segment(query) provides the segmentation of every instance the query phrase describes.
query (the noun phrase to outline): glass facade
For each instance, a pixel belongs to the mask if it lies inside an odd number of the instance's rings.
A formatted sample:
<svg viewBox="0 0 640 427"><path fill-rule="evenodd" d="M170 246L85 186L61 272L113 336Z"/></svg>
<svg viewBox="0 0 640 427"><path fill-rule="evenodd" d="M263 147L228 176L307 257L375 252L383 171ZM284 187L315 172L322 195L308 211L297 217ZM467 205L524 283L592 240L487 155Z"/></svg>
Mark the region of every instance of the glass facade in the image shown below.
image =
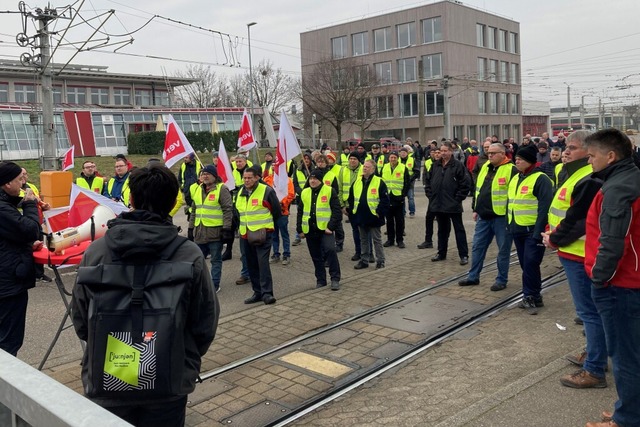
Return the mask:
<svg viewBox="0 0 640 427"><path fill-rule="evenodd" d="M30 111L0 111L0 148L4 152L9 151L13 152L11 158L36 158L40 149L40 145L42 138L42 132L41 125L37 126L32 126L30 120ZM54 114L54 123L57 131L56 136L57 146L60 150L69 148L69 144L62 120L61 114Z"/></svg>

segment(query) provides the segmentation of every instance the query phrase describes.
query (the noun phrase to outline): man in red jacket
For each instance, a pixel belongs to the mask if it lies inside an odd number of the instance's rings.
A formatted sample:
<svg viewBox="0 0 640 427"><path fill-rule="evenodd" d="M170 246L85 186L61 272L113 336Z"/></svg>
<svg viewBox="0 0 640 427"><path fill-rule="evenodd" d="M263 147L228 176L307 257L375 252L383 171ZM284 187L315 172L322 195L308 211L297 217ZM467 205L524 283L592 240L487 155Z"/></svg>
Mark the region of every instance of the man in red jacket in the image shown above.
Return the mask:
<svg viewBox="0 0 640 427"><path fill-rule="evenodd" d="M593 168L594 176L603 179L604 183L594 200L587 215L585 253L585 268L593 283L592 296L602 320L609 354L613 362L613 371L618 397L610 422L587 423L587 427L640 426L640 351L640 253L638 249L640 240L640 172L633 162L633 145L625 134L615 129L604 129L586 137L586 143L590 162Z"/></svg>

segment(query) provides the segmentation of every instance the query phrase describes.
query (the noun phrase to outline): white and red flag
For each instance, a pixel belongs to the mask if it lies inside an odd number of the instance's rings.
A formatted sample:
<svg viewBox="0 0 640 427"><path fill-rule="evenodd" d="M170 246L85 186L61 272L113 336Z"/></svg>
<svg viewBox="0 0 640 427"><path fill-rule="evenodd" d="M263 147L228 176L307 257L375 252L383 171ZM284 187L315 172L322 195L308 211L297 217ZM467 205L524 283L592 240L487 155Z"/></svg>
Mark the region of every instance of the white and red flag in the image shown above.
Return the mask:
<svg viewBox="0 0 640 427"><path fill-rule="evenodd" d="M274 188L280 201L288 195L288 182L289 178L287 172L287 163L301 153L301 151L296 137L283 109L280 118L280 124L276 152L276 156L274 162Z"/></svg>
<svg viewBox="0 0 640 427"><path fill-rule="evenodd" d="M248 151L253 148L257 145L253 132L252 127L251 118L246 109L245 108L243 115L239 132L238 138L238 142L237 146L239 151Z"/></svg>
<svg viewBox="0 0 640 427"><path fill-rule="evenodd" d="M169 168L189 154L195 152L184 134L174 119L172 115L169 115L166 131L165 142L163 153L163 158L165 165Z"/></svg>
<svg viewBox="0 0 640 427"><path fill-rule="evenodd" d="M74 168L74 145L72 145L65 153L63 157L62 164L62 171L66 171L70 169Z"/></svg>
<svg viewBox="0 0 640 427"><path fill-rule="evenodd" d="M222 138L219 145L218 156L217 171L220 179L225 185L229 190L235 189L235 180L233 174L233 169L228 156Z"/></svg>

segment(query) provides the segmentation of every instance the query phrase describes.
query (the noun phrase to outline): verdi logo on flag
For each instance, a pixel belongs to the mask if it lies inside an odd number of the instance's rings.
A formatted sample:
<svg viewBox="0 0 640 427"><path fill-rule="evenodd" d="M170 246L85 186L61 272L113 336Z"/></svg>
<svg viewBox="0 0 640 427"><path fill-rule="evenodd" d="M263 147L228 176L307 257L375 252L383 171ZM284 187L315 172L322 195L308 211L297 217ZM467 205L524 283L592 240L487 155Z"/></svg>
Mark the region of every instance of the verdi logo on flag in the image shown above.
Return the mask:
<svg viewBox="0 0 640 427"><path fill-rule="evenodd" d="M165 141L163 153L163 160L165 161L165 165L169 168L181 159L194 151L188 140L174 119L172 115L169 115L166 131Z"/></svg>
<svg viewBox="0 0 640 427"><path fill-rule="evenodd" d="M288 194L288 185L289 179L286 166L288 162L301 153L299 145L296 137L283 109L280 118L280 125L276 151L276 157L274 163L274 188L280 201Z"/></svg>
<svg viewBox="0 0 640 427"><path fill-rule="evenodd" d="M74 168L74 146L72 145L65 153L63 157L62 164L62 171L66 171L70 169Z"/></svg>
<svg viewBox="0 0 640 427"><path fill-rule="evenodd" d="M238 149L243 149L244 151L248 151L257 145L253 132L252 127L251 118L246 109L245 108L243 115L238 137Z"/></svg>

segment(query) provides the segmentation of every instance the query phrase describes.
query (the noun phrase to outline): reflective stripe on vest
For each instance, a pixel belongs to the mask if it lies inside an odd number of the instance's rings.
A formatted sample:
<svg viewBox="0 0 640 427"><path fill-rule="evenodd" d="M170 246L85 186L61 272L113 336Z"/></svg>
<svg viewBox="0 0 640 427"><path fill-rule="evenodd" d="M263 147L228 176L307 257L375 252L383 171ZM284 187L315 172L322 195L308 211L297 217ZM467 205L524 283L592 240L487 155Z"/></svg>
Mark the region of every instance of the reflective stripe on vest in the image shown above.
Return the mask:
<svg viewBox="0 0 640 427"><path fill-rule="evenodd" d="M379 190L381 178L377 176L373 176L369 185L368 190L366 197L368 206L371 213L375 216L377 216L376 210L378 206L379 202ZM363 181L360 175L353 185L354 201L354 206L352 212L354 215L357 211L360 201L360 197L362 192L363 186Z"/></svg>
<svg viewBox="0 0 640 427"><path fill-rule="evenodd" d="M332 187L323 184L317 196L315 208L316 220L317 229L324 231L327 227L331 216L330 200L332 192ZM311 212L312 198L312 188L305 188L301 194L301 200L303 204L302 225L302 230L305 234L309 232L309 221Z"/></svg>
<svg viewBox="0 0 640 427"><path fill-rule="evenodd" d="M513 168L513 164L509 162L498 167L493 178L491 185L491 199L493 212L497 215L502 216L506 215L506 210L508 195L508 190ZM478 176L476 185L475 202L477 203L478 197L487 175L490 163L486 162L481 168Z"/></svg>
<svg viewBox="0 0 640 427"><path fill-rule="evenodd" d="M515 221L516 224L522 226L530 226L535 225L538 213L538 200L533 194L534 186L538 179L549 179L544 173L537 171L528 176L519 184L517 175L512 178L509 185L508 195L509 211L509 223Z"/></svg>
<svg viewBox="0 0 640 427"><path fill-rule="evenodd" d="M215 188L210 191L206 194L204 194L204 189L200 186L194 192L192 197L196 208L194 225L197 226L201 224L206 227L215 227L223 225L223 212L220 203L220 194L223 183L217 183ZM203 201L203 195L205 196Z"/></svg>
<svg viewBox="0 0 640 427"><path fill-rule="evenodd" d="M349 195L349 191L354 182L360 177L362 176L362 165L359 165L355 171L346 166L342 170L342 201L345 202L348 200Z"/></svg>
<svg viewBox="0 0 640 427"><path fill-rule="evenodd" d="M274 229L274 224L272 214L263 204L263 202L267 186L266 184L258 183L253 192L247 197L242 196L242 189L238 196L235 203L240 216L240 222L239 233L244 236L247 232L247 228L252 231L256 231L263 228Z"/></svg>
<svg viewBox="0 0 640 427"><path fill-rule="evenodd" d="M587 164L576 171L569 177L555 193L550 208L548 216L548 223L552 232L566 216L568 210L571 205L571 197L576 184L585 177L593 173L593 169L591 165ZM576 255L584 258L585 254L585 236L583 235L577 240L566 246L559 247L559 250L563 252Z"/></svg>
<svg viewBox="0 0 640 427"><path fill-rule="evenodd" d="M87 179L83 177L78 177L75 184L82 188L90 190L99 194L101 194L103 190L104 184L104 178L96 176L93 180L90 188Z"/></svg>
<svg viewBox="0 0 640 427"><path fill-rule="evenodd" d="M398 163L395 169L391 170L391 164L387 162L384 166L382 170L382 178L387 186L389 192L393 195L398 196L402 196L402 191L404 184L404 175L406 167L403 163Z"/></svg>

